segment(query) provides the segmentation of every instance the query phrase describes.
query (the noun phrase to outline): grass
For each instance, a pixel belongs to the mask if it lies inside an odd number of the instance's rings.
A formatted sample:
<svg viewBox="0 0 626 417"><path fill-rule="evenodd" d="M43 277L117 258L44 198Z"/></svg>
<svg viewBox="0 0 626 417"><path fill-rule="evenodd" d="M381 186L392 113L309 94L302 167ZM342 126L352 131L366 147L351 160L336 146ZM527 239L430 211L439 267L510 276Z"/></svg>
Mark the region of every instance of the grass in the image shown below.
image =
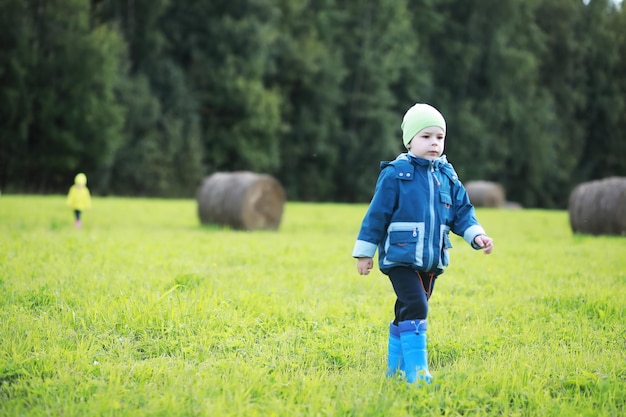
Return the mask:
<svg viewBox="0 0 626 417"><path fill-rule="evenodd" d="M626 316L623 304L626 287L626 238L571 235L566 211L479 209L478 216L495 241L496 249L489 257L474 251L460 239L453 239L452 265L438 281L431 302L429 318L429 359L436 384L420 389L384 376L387 332L394 299L388 279L377 270L365 278L358 275L350 254L366 205L287 203L280 230L246 232L199 226L194 200L94 198L93 209L85 213L83 229L75 229L63 196L1 196L0 205L0 416L440 416L482 415L527 416L618 416L626 414Z"/></svg>

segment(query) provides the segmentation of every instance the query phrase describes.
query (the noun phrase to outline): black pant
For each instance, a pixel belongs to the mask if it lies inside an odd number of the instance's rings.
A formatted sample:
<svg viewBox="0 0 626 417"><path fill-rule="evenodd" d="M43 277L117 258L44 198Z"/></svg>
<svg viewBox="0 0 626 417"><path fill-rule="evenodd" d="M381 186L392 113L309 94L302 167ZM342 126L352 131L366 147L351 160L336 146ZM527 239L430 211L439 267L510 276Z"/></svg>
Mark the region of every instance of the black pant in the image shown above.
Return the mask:
<svg viewBox="0 0 626 417"><path fill-rule="evenodd" d="M428 312L428 301L433 291L435 282L437 277L436 273L432 272L414 271L413 269L405 267L395 267L390 270L388 275L397 297L394 309L395 315L394 324L407 320L423 320L427 318Z"/></svg>
<svg viewBox="0 0 626 417"><path fill-rule="evenodd" d="M80 220L81 216L81 211L79 210L74 210L75 218L77 221Z"/></svg>

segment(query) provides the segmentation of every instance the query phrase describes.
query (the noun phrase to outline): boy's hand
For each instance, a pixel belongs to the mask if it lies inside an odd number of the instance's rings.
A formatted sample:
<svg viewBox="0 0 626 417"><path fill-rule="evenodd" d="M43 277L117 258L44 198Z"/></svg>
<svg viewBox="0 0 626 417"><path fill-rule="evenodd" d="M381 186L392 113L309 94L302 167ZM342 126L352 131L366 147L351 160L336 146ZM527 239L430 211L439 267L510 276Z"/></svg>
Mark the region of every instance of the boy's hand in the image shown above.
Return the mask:
<svg viewBox="0 0 626 417"><path fill-rule="evenodd" d="M360 275L368 275L373 266L373 259L369 257L364 257L362 258L358 258L357 263L357 269Z"/></svg>
<svg viewBox="0 0 626 417"><path fill-rule="evenodd" d="M485 235L478 235L474 240L474 241L478 246L484 250L484 254L490 254L493 250L493 239Z"/></svg>

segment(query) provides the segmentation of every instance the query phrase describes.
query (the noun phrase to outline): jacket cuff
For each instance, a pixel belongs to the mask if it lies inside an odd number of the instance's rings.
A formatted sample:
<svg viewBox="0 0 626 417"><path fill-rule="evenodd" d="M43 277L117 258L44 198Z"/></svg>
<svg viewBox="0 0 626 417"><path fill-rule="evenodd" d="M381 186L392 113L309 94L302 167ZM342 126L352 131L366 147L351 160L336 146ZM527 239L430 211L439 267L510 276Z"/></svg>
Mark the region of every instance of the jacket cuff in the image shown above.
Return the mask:
<svg viewBox="0 0 626 417"><path fill-rule="evenodd" d="M466 242L470 244L472 248L477 250L481 248L479 246L475 244L474 240L476 236L482 235L486 235L486 233L484 229L479 225L473 225L468 228L464 233L463 237Z"/></svg>
<svg viewBox="0 0 626 417"><path fill-rule="evenodd" d="M377 248L377 245L366 241L361 240L357 240L354 246L352 257L357 258L366 257L373 258Z"/></svg>

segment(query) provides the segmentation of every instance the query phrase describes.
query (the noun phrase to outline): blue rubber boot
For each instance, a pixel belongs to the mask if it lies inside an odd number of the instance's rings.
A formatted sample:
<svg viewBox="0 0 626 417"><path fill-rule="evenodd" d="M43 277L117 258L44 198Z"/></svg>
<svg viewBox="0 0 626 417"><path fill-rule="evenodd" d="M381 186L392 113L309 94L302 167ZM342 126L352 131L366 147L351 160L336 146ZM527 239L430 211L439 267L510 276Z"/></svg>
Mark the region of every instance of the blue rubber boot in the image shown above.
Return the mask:
<svg viewBox="0 0 626 417"><path fill-rule="evenodd" d="M388 354L388 363L386 375L388 377L394 377L398 371L403 371L404 367L403 354L400 336L400 331L397 325L395 325L391 321L389 329Z"/></svg>
<svg viewBox="0 0 626 417"><path fill-rule="evenodd" d="M400 333L401 343L404 359L405 375L408 382L411 383L417 382L418 384L423 383L430 384L432 377L428 369L427 352L427 339L426 335L427 325L427 320L409 320L398 323Z"/></svg>

